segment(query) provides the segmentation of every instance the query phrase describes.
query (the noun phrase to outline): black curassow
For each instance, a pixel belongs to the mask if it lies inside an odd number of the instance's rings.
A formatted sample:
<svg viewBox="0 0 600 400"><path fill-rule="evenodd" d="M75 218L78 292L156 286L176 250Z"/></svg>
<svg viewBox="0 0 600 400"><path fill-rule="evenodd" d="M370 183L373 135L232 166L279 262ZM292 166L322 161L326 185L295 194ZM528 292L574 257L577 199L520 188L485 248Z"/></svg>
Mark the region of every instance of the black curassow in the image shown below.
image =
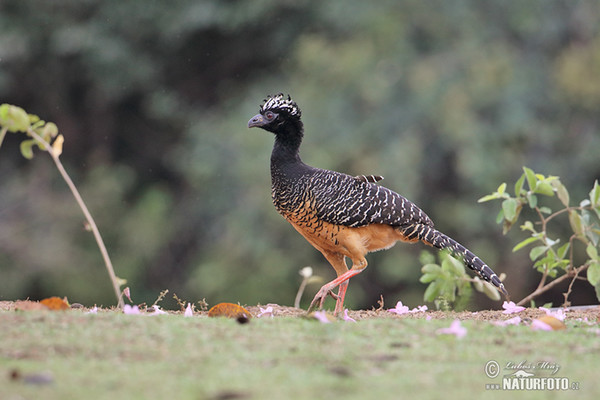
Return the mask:
<svg viewBox="0 0 600 400"><path fill-rule="evenodd" d="M413 242L421 241L439 249L446 249L462 259L466 265L486 281L490 282L507 296L503 283L490 267L465 247L443 233L435 229L430 218L412 202L391 190L376 184L381 177L373 175L352 176L338 172L311 167L301 161L299 151L304 132L300 109L289 96L280 94L266 98L261 106L258 114L249 120L248 127L259 127L276 135L271 158L272 200L277 210L310 244L320 251L336 271L337 278L322 286L310 304L309 311L317 306L321 309L328 294L336 299L335 314L341 314L349 279L363 271L367 265L365 255L370 252L390 248L398 241ZM345 257L353 261L350 269L346 264ZM332 291L339 286L338 294Z"/></svg>

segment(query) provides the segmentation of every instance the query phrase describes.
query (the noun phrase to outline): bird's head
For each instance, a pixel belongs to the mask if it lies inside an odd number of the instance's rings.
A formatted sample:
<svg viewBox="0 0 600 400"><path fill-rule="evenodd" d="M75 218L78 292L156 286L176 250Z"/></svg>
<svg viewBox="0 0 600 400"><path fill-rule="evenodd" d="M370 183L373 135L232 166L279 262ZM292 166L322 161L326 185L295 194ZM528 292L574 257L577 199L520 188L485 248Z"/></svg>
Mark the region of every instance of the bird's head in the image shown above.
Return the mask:
<svg viewBox="0 0 600 400"><path fill-rule="evenodd" d="M302 128L301 117L301 112L296 103L288 96L286 97L281 93L274 96L268 96L260 107L258 114L251 118L248 122L248 128L259 127L276 134L284 132L290 127L297 127Z"/></svg>

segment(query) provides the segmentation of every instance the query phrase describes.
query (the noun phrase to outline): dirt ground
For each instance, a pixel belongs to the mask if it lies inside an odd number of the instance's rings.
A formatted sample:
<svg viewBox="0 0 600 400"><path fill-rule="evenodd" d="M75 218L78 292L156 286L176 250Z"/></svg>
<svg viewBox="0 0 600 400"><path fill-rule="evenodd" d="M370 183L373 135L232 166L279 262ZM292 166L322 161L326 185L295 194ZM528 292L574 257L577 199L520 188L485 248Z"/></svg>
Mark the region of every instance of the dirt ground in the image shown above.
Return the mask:
<svg viewBox="0 0 600 400"><path fill-rule="evenodd" d="M518 313L512 314L506 314L501 310L486 310L474 312L466 311L459 312L449 311L430 311L413 313L398 315L388 311L388 306L387 308L376 310L348 310L348 316L356 320L360 320L378 318L412 318L421 319L425 318L438 319L451 319L485 321L499 321L506 320L518 315L524 321L531 320L545 316L545 312L537 308L528 308ZM274 304L268 304L266 305L248 306L244 307L254 316L257 316L260 312L268 307L272 307L272 313L274 317L306 317L306 310ZM577 307L567 308L566 313L566 321L583 319L592 323L600 322L600 306L588 306L584 307ZM19 305L23 303L17 301L0 301L0 311L12 311L22 309ZM81 311L89 311L89 309L73 303L72 308ZM208 316L208 311L196 311L193 315L200 316ZM179 314L183 311L164 310L171 314ZM101 309L100 312L108 312L115 309Z"/></svg>

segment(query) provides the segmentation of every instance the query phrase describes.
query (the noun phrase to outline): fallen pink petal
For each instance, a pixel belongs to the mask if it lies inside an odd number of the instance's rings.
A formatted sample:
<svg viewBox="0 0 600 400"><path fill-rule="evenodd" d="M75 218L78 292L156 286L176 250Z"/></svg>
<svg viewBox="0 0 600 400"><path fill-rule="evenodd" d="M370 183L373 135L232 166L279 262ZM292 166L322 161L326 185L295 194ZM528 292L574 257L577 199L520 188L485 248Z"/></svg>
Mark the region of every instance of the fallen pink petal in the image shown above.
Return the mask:
<svg viewBox="0 0 600 400"><path fill-rule="evenodd" d="M319 321L322 323L329 323L331 322L327 316L326 312L324 311L318 311L314 312L314 317Z"/></svg>
<svg viewBox="0 0 600 400"><path fill-rule="evenodd" d="M521 306L516 305L513 301L507 302L505 300L502 306L504 309L503 314L508 314L517 313L522 311L526 308Z"/></svg>
<svg viewBox="0 0 600 400"><path fill-rule="evenodd" d="M184 317L193 317L193 311L191 303L188 303L187 307L186 308L184 313Z"/></svg>
<svg viewBox="0 0 600 400"><path fill-rule="evenodd" d="M348 309L345 309L344 311L343 320L345 321L352 322L356 322L356 320L350 317L349 317L348 313Z"/></svg>
<svg viewBox="0 0 600 400"><path fill-rule="evenodd" d="M409 313L411 312L409 308L407 306L403 305L401 301L398 301L395 307L396 308L389 309L386 311L400 315Z"/></svg>
<svg viewBox="0 0 600 400"><path fill-rule="evenodd" d="M161 308L157 305L153 305L152 307L154 311L148 314L149 315L155 315L168 314L168 313L160 309Z"/></svg>
<svg viewBox="0 0 600 400"><path fill-rule="evenodd" d="M138 306L137 305L133 306L126 304L123 308L123 313L126 314L140 314L140 311Z"/></svg>
<svg viewBox="0 0 600 400"><path fill-rule="evenodd" d="M464 337L467 333L467 329L461 325L461 324L460 320L456 319L451 323L451 324L449 328L442 328L437 330L436 333L439 334L447 334L454 335L458 338L460 338Z"/></svg>
<svg viewBox="0 0 600 400"><path fill-rule="evenodd" d="M534 330L538 330L551 331L553 330L551 326L548 324L540 320L537 319L532 322L531 327Z"/></svg>
<svg viewBox="0 0 600 400"><path fill-rule="evenodd" d="M539 307L540 310L544 311L547 315L555 318L563 322L566 316L566 312L564 309L560 308L555 311L549 309L544 307Z"/></svg>
<svg viewBox="0 0 600 400"><path fill-rule="evenodd" d="M429 308L425 305L420 305L422 306L418 306L409 311L411 313L426 312L428 309Z"/></svg>
<svg viewBox="0 0 600 400"><path fill-rule="evenodd" d="M259 307L260 310L257 316L257 318L265 317L273 317L273 308L272 306L268 306L265 308Z"/></svg>
<svg viewBox="0 0 600 400"><path fill-rule="evenodd" d="M88 314L97 314L98 312L98 308L99 307L95 306L86 313Z"/></svg>

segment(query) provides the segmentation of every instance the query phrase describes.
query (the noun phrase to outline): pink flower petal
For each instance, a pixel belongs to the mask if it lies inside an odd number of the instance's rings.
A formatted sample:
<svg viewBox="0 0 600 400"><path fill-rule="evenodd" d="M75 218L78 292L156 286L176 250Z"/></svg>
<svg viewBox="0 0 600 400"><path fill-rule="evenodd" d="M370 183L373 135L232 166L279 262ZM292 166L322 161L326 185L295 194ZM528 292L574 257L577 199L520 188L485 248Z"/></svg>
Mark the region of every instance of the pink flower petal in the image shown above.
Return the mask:
<svg viewBox="0 0 600 400"><path fill-rule="evenodd" d="M128 304L126 304L123 309L123 313L126 314L140 314L140 311L138 306L136 305L132 306Z"/></svg>
<svg viewBox="0 0 600 400"><path fill-rule="evenodd" d="M329 323L331 322L327 316L326 312L324 311L318 311L314 312L314 317L319 321L322 323Z"/></svg>
<svg viewBox="0 0 600 400"><path fill-rule="evenodd" d="M157 305L153 305L152 307L153 311L145 315L151 315L149 316L157 315L166 314L168 313L160 309L161 308Z"/></svg>
<svg viewBox="0 0 600 400"><path fill-rule="evenodd" d="M555 318L563 322L566 316L566 312L564 309L560 308L555 311L553 311L547 308L543 307L539 307L539 309L544 311L547 315Z"/></svg>
<svg viewBox="0 0 600 400"><path fill-rule="evenodd" d="M461 324L460 320L456 319L451 323L451 324L449 328L442 328L437 330L436 333L439 334L449 334L454 335L458 338L460 338L464 337L467 333L467 329L461 325Z"/></svg>
<svg viewBox="0 0 600 400"><path fill-rule="evenodd" d="M260 318L264 316L267 316L272 318L274 316L273 313L273 307L271 306L267 306L267 307L263 309L264 308L260 307L260 311L258 315L257 314L257 318Z"/></svg>
<svg viewBox="0 0 600 400"><path fill-rule="evenodd" d="M98 312L98 308L99 307L95 306L86 313L91 314L97 314Z"/></svg>
<svg viewBox="0 0 600 400"><path fill-rule="evenodd" d="M532 322L531 327L534 330L538 330L551 331L553 330L551 326L548 324L540 320L536 319Z"/></svg>
<svg viewBox="0 0 600 400"><path fill-rule="evenodd" d="M428 309L427 305L420 305L422 306L418 306L409 311L411 313L426 312Z"/></svg>
<svg viewBox="0 0 600 400"><path fill-rule="evenodd" d="M410 311L408 307L404 305L403 305L401 301L398 301L395 308L391 309L389 309L386 311L400 315L409 313Z"/></svg>
<svg viewBox="0 0 600 400"><path fill-rule="evenodd" d="M517 306L513 301L507 302L505 300L502 306L505 310L503 312L504 314L508 314L517 313L524 310L526 308L521 306Z"/></svg>
<svg viewBox="0 0 600 400"><path fill-rule="evenodd" d="M356 322L356 320L348 316L348 309L345 309L344 311L343 320L345 321L352 322Z"/></svg>
<svg viewBox="0 0 600 400"><path fill-rule="evenodd" d="M186 308L184 313L184 317L193 317L193 311L191 303L188 303L187 307Z"/></svg>

